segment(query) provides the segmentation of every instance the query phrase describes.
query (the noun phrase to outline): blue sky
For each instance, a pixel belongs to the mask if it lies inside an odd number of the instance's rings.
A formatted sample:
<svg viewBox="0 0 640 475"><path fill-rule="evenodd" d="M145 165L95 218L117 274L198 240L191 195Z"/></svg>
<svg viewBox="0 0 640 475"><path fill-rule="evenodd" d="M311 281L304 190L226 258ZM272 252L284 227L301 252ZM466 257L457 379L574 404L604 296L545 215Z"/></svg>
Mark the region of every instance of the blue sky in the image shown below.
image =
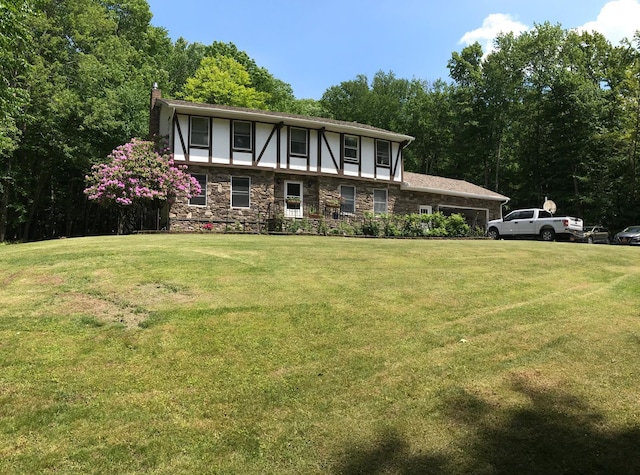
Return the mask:
<svg viewBox="0 0 640 475"><path fill-rule="evenodd" d="M191 42L210 44L214 41L232 42L278 79L291 84L296 97L319 99L327 88L364 73L370 80L377 71L392 72L399 78L429 80L448 79L447 63L453 51L459 51L467 44L477 41L489 48L498 31L524 31L546 21L568 28L583 28L600 31L616 45L622 37L631 38L635 30L640 30L640 0L357 0L148 0L153 15L152 24L167 29L172 40L182 37Z"/></svg>

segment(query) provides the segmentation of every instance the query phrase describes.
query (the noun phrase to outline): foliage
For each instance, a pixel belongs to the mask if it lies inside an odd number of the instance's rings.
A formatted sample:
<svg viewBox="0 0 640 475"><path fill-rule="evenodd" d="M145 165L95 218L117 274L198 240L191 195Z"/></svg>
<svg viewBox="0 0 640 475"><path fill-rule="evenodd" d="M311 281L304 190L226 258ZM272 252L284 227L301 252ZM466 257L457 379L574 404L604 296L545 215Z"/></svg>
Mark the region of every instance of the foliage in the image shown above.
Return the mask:
<svg viewBox="0 0 640 475"><path fill-rule="evenodd" d="M397 215L387 214L376 214L369 211L364 213L362 220L355 219L347 220L332 220L328 223L323 217L319 222L315 232L319 234L336 234L352 236L360 235L375 237L478 237L484 234L483 230L473 229L465 222L465 218L459 214L454 214L447 216L441 213ZM282 224L274 230L279 231L283 226L288 233L294 233L299 231L312 232L313 228L306 219L286 219L281 215L280 220Z"/></svg>
<svg viewBox="0 0 640 475"><path fill-rule="evenodd" d="M151 83L166 77L159 66L167 55L168 38L164 30L149 25L151 14L146 0L131 0L124 2L93 0L39 0L23 20L23 26L36 41L23 52L27 65L21 76L22 88L29 93L19 115L14 117L16 128L22 131L14 150L6 160L0 175L8 176L5 208L0 199L0 229L6 225L9 239L26 240L86 233L90 227L98 232L107 232L111 227L111 220L103 211L89 205L83 193L84 178L96 157L104 157L119 144L148 133L148 100Z"/></svg>
<svg viewBox="0 0 640 475"><path fill-rule="evenodd" d="M364 235L368 236L372 236L376 237L380 235L380 225L379 221L372 212L368 211L364 213L364 219L362 227L362 231Z"/></svg>
<svg viewBox="0 0 640 475"><path fill-rule="evenodd" d="M294 234L306 233L310 233L313 229L313 225L311 223L306 217L302 219L291 219L285 221L286 227L286 232Z"/></svg>
<svg viewBox="0 0 640 475"><path fill-rule="evenodd" d="M24 78L27 68L27 59L32 43L32 38L27 27L27 17L32 14L29 0L6 0L0 3L0 158L13 151L17 146L19 131L16 126L16 122L20 109L26 102L28 98L28 90L24 87ZM2 193L2 178L0 174L0 193Z"/></svg>
<svg viewBox="0 0 640 475"><path fill-rule="evenodd" d="M108 162L94 165L91 173L85 177L87 186L84 191L88 199L106 207L118 208L120 217L118 229L120 235L123 230L123 220L127 209L136 205L143 208L152 204L158 207L165 202L170 205L179 197L189 198L201 192L198 180L185 172L186 165L175 165L171 156L158 154L154 142L134 139L132 141L116 148L107 158Z"/></svg>
<svg viewBox="0 0 640 475"><path fill-rule="evenodd" d="M447 235L457 237L469 236L471 234L471 230L470 226L466 222L464 217L460 214L455 213L447 217L445 226L446 232L447 230Z"/></svg>
<svg viewBox="0 0 640 475"><path fill-rule="evenodd" d="M554 199L563 213L577 215L615 230L640 219L640 35L614 46L598 33L578 32L545 22L520 35L502 34L495 39L495 49L487 55L477 43L453 52L448 65L452 82L399 78L392 72L378 71L372 78L362 75L327 88L320 101L295 98L290 85L275 77L232 43L191 43L182 37L173 43L165 29L150 25L151 13L146 0L37 0L4 0L0 5L0 239L27 240L109 231L113 227L114 215L86 201L84 178L97 158L105 156L118 145L147 134L150 85L157 81L169 97L183 96L193 99L360 122L416 137L403 152L405 170L467 180L511 197L510 207L539 206L546 197ZM405 224L388 221L386 231L394 235Z"/></svg>
<svg viewBox="0 0 640 475"><path fill-rule="evenodd" d="M244 67L233 58L219 55L219 56L203 58L198 69L193 76L187 80L180 95L185 99L191 101L261 109L266 107L266 102L269 97L267 93L259 92L251 86L250 76Z"/></svg>
<svg viewBox="0 0 640 475"><path fill-rule="evenodd" d="M263 94L265 98L265 109L287 112L294 112L291 107L294 107L295 100L291 86L283 81L274 77L266 68L258 66L256 62L245 52L238 49L236 45L232 42L226 43L215 41L212 44L206 47L206 55L210 57L224 56L233 59L243 67L249 75L251 87L258 92Z"/></svg>
<svg viewBox="0 0 640 475"><path fill-rule="evenodd" d="M21 136L21 132L18 125L21 110L28 101L29 95L26 79L28 72L28 59L33 46L32 37L27 25L27 18L33 14L30 0L9 0L0 2L0 242L4 242L8 223L8 215L10 204L9 196L15 184L15 174L12 155L19 145Z"/></svg>
<svg viewBox="0 0 640 475"><path fill-rule="evenodd" d="M186 165L175 165L172 158L166 155L161 155L156 151L154 142L135 139L115 149L108 157L108 163L93 165L91 174L86 177L87 187L84 191L89 200L93 200L105 206L129 206L138 201L149 201L158 200L173 203L177 197L189 198L200 193L200 185L196 179L184 171Z"/></svg>

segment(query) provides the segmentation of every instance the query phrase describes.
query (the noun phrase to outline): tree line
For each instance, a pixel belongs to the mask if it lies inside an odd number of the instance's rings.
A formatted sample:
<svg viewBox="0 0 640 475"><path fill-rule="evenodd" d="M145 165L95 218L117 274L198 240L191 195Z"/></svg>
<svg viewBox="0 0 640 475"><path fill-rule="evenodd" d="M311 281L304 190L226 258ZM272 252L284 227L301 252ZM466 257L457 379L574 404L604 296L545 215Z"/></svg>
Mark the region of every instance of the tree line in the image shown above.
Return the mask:
<svg viewBox="0 0 640 475"><path fill-rule="evenodd" d="M359 122L415 136L416 140L406 151L405 170L468 180L511 197L510 207L539 206L547 196L558 203L560 210L615 229L640 220L638 209L638 134L640 130L640 35L614 46L598 33L578 33L546 22L521 35L499 35L493 52L483 52L478 43L453 53L449 62L450 79L433 81L397 78L393 72L378 71L370 80L365 74L329 87L320 100L295 98L290 85L275 77L232 43L213 42L210 46L180 38L173 42L164 28L151 25L151 13L146 0L2 0L0 8L0 242L115 232L117 214L90 201L83 192L92 166L104 162L112 150L148 133L149 96L151 85L157 81L165 97L265 109Z"/></svg>

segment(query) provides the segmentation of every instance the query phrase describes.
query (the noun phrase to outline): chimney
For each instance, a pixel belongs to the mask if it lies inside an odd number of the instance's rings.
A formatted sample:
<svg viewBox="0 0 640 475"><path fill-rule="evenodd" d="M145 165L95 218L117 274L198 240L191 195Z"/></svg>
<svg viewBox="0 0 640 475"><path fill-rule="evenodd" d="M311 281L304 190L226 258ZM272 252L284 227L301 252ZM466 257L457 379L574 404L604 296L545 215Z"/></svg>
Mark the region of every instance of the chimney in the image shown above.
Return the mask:
<svg viewBox="0 0 640 475"><path fill-rule="evenodd" d="M149 137L158 136L160 132L160 107L156 105L156 101L162 97L161 91L158 87L158 83L154 82L151 92L150 101L149 133Z"/></svg>

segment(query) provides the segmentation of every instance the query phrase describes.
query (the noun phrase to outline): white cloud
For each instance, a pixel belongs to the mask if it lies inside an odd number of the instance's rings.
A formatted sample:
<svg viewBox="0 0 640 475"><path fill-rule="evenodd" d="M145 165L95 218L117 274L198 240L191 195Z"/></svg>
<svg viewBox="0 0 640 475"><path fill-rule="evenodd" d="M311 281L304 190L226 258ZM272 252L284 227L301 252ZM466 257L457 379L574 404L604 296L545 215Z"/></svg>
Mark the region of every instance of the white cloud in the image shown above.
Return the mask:
<svg viewBox="0 0 640 475"><path fill-rule="evenodd" d="M494 50L494 39L501 33L507 33L512 32L518 34L528 30L527 26L517 21L507 14L494 13L489 15L483 20L482 27L464 34L459 43L467 45L474 44L477 40L481 45L485 56Z"/></svg>
<svg viewBox="0 0 640 475"><path fill-rule="evenodd" d="M640 0L613 0L604 5L595 21L589 22L578 28L578 31L585 31L589 32L596 31L604 35L612 44L616 45L624 38L632 39L635 31L640 29Z"/></svg>

